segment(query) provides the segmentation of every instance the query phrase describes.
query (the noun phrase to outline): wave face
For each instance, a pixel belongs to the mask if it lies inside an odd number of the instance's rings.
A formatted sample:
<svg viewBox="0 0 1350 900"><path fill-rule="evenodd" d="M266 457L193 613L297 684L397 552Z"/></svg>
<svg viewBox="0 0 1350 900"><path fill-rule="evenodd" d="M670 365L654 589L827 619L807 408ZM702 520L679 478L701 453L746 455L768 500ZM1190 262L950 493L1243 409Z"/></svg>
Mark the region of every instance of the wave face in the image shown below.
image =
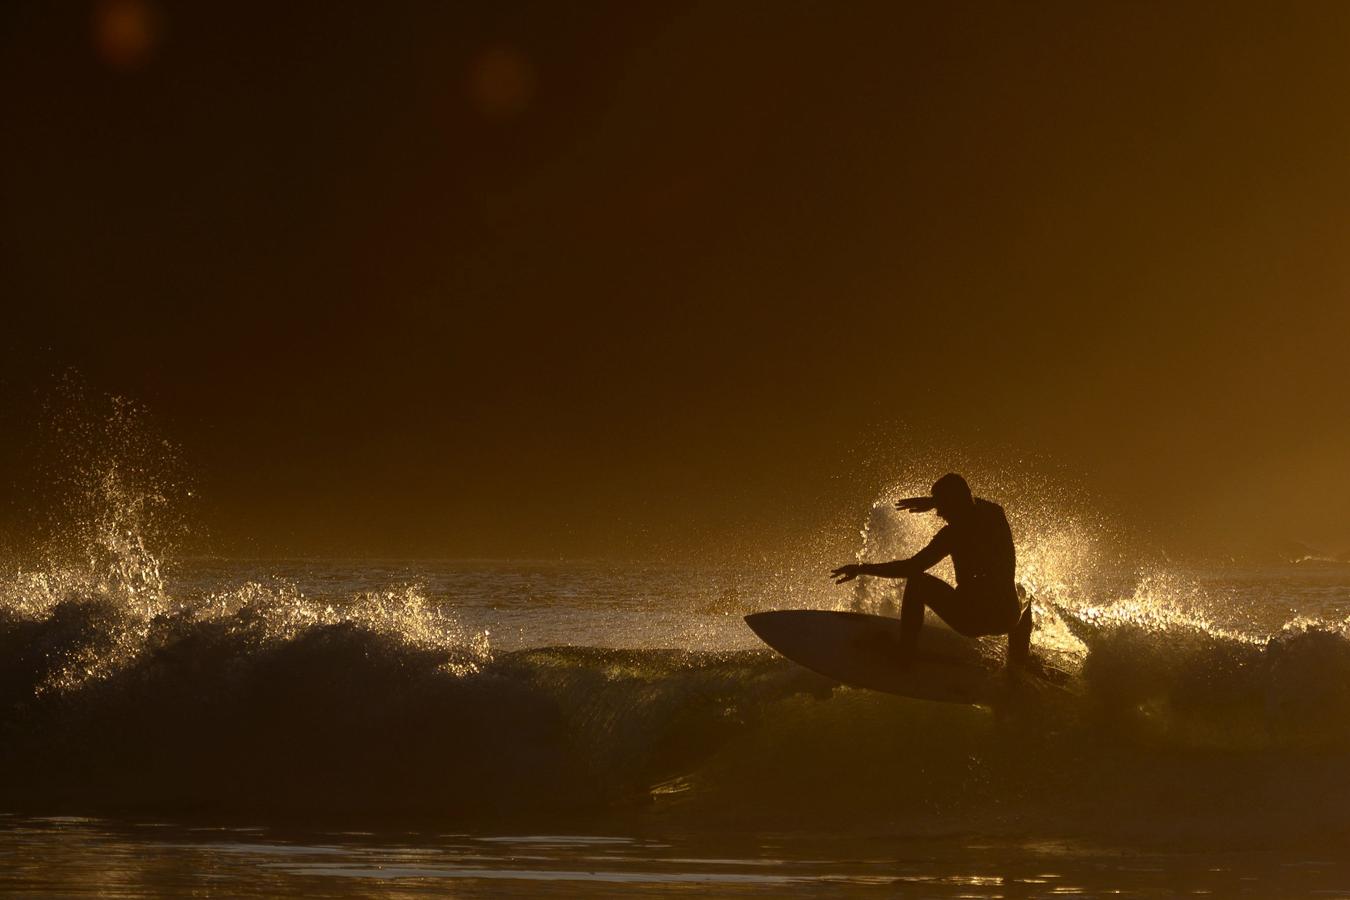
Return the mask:
<svg viewBox="0 0 1350 900"><path fill-rule="evenodd" d="M132 604L104 595L36 599L30 582L28 604L15 603L15 584L0 617L0 789L12 810L156 812L314 817L411 816L458 824L538 816L655 816L669 822L765 827L1158 833L1159 828L1250 834L1345 831L1350 820L1350 643L1343 628L1300 622L1264 644L1187 624L1159 624L1122 613L1074 616L1070 624L1088 651L1057 658L1076 673L1070 692L993 709L927 703L840 689L765 650L708 652L555 647L493 653L481 635L466 632L412 589L366 594L339 610L274 585L249 584L192 604Z"/></svg>
<svg viewBox="0 0 1350 900"><path fill-rule="evenodd" d="M709 653L548 648L492 654L481 636L462 633L411 590L366 596L342 611L252 584L203 606L139 615L105 598L65 599L28 616L9 609L0 621L0 785L15 808L302 814L418 814L453 820L526 811L573 812L648 802L654 784L688 772L779 698L819 686L818 679L759 652Z"/></svg>

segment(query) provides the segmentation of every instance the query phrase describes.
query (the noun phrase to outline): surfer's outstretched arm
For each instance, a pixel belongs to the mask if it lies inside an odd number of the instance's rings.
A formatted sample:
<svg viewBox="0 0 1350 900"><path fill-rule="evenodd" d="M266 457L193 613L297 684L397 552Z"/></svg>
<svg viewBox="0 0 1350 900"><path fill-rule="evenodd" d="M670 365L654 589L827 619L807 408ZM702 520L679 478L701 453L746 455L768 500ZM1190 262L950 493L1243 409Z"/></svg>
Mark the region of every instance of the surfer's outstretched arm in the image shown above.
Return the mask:
<svg viewBox="0 0 1350 900"><path fill-rule="evenodd" d="M905 578L924 572L949 554L950 550L945 539L945 527L928 545L910 558L883 563L866 563L845 565L832 571L831 576L836 578L836 583L844 583L862 575L891 578Z"/></svg>

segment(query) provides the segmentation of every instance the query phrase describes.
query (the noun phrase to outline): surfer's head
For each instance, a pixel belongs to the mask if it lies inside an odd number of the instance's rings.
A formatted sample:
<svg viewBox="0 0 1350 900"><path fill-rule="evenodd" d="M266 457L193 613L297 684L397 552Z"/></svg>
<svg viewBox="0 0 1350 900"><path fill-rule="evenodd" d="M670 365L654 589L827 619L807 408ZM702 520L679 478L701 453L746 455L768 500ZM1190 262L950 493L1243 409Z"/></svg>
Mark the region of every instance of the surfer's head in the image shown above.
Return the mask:
<svg viewBox="0 0 1350 900"><path fill-rule="evenodd" d="M950 522L960 518L966 513L974 508L974 499L969 486L963 477L954 473L948 473L937 480L932 487L931 494L935 502L935 509L938 515Z"/></svg>

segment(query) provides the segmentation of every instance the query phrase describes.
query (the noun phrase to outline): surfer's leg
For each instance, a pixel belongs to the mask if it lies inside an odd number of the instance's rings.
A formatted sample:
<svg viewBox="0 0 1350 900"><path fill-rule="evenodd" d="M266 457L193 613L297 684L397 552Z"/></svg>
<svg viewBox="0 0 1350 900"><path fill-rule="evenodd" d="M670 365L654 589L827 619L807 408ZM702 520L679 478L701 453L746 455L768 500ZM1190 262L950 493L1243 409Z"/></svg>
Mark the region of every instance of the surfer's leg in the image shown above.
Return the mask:
<svg viewBox="0 0 1350 900"><path fill-rule="evenodd" d="M916 645L923 623L925 605L931 608L946 621L950 622L942 611L953 607L956 594L955 589L945 581L927 573L921 573L907 578L901 604L900 626L902 653L910 653Z"/></svg>
<svg viewBox="0 0 1350 900"><path fill-rule="evenodd" d="M1014 630L1020 610L1014 598L1007 603L994 599L975 591L952 588L939 579L934 579L947 590L934 591L926 604L953 630L967 637L976 637L999 634L1007 634Z"/></svg>

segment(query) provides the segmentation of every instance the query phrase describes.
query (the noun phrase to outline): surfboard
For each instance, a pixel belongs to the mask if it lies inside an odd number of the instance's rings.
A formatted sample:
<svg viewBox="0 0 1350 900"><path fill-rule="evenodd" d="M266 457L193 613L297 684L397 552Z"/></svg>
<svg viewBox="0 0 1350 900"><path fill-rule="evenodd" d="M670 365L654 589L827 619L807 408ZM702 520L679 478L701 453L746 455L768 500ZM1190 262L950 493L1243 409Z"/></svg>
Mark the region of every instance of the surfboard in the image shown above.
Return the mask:
<svg viewBox="0 0 1350 900"><path fill-rule="evenodd" d="M767 644L787 658L841 684L919 699L956 703L991 705L1007 694L1010 680L1024 680L1008 674L999 660L982 655L977 643L948 629L927 624L921 633L916 654L907 667L896 664L900 634L898 618L851 612L817 610L779 610L745 615L746 624Z"/></svg>

